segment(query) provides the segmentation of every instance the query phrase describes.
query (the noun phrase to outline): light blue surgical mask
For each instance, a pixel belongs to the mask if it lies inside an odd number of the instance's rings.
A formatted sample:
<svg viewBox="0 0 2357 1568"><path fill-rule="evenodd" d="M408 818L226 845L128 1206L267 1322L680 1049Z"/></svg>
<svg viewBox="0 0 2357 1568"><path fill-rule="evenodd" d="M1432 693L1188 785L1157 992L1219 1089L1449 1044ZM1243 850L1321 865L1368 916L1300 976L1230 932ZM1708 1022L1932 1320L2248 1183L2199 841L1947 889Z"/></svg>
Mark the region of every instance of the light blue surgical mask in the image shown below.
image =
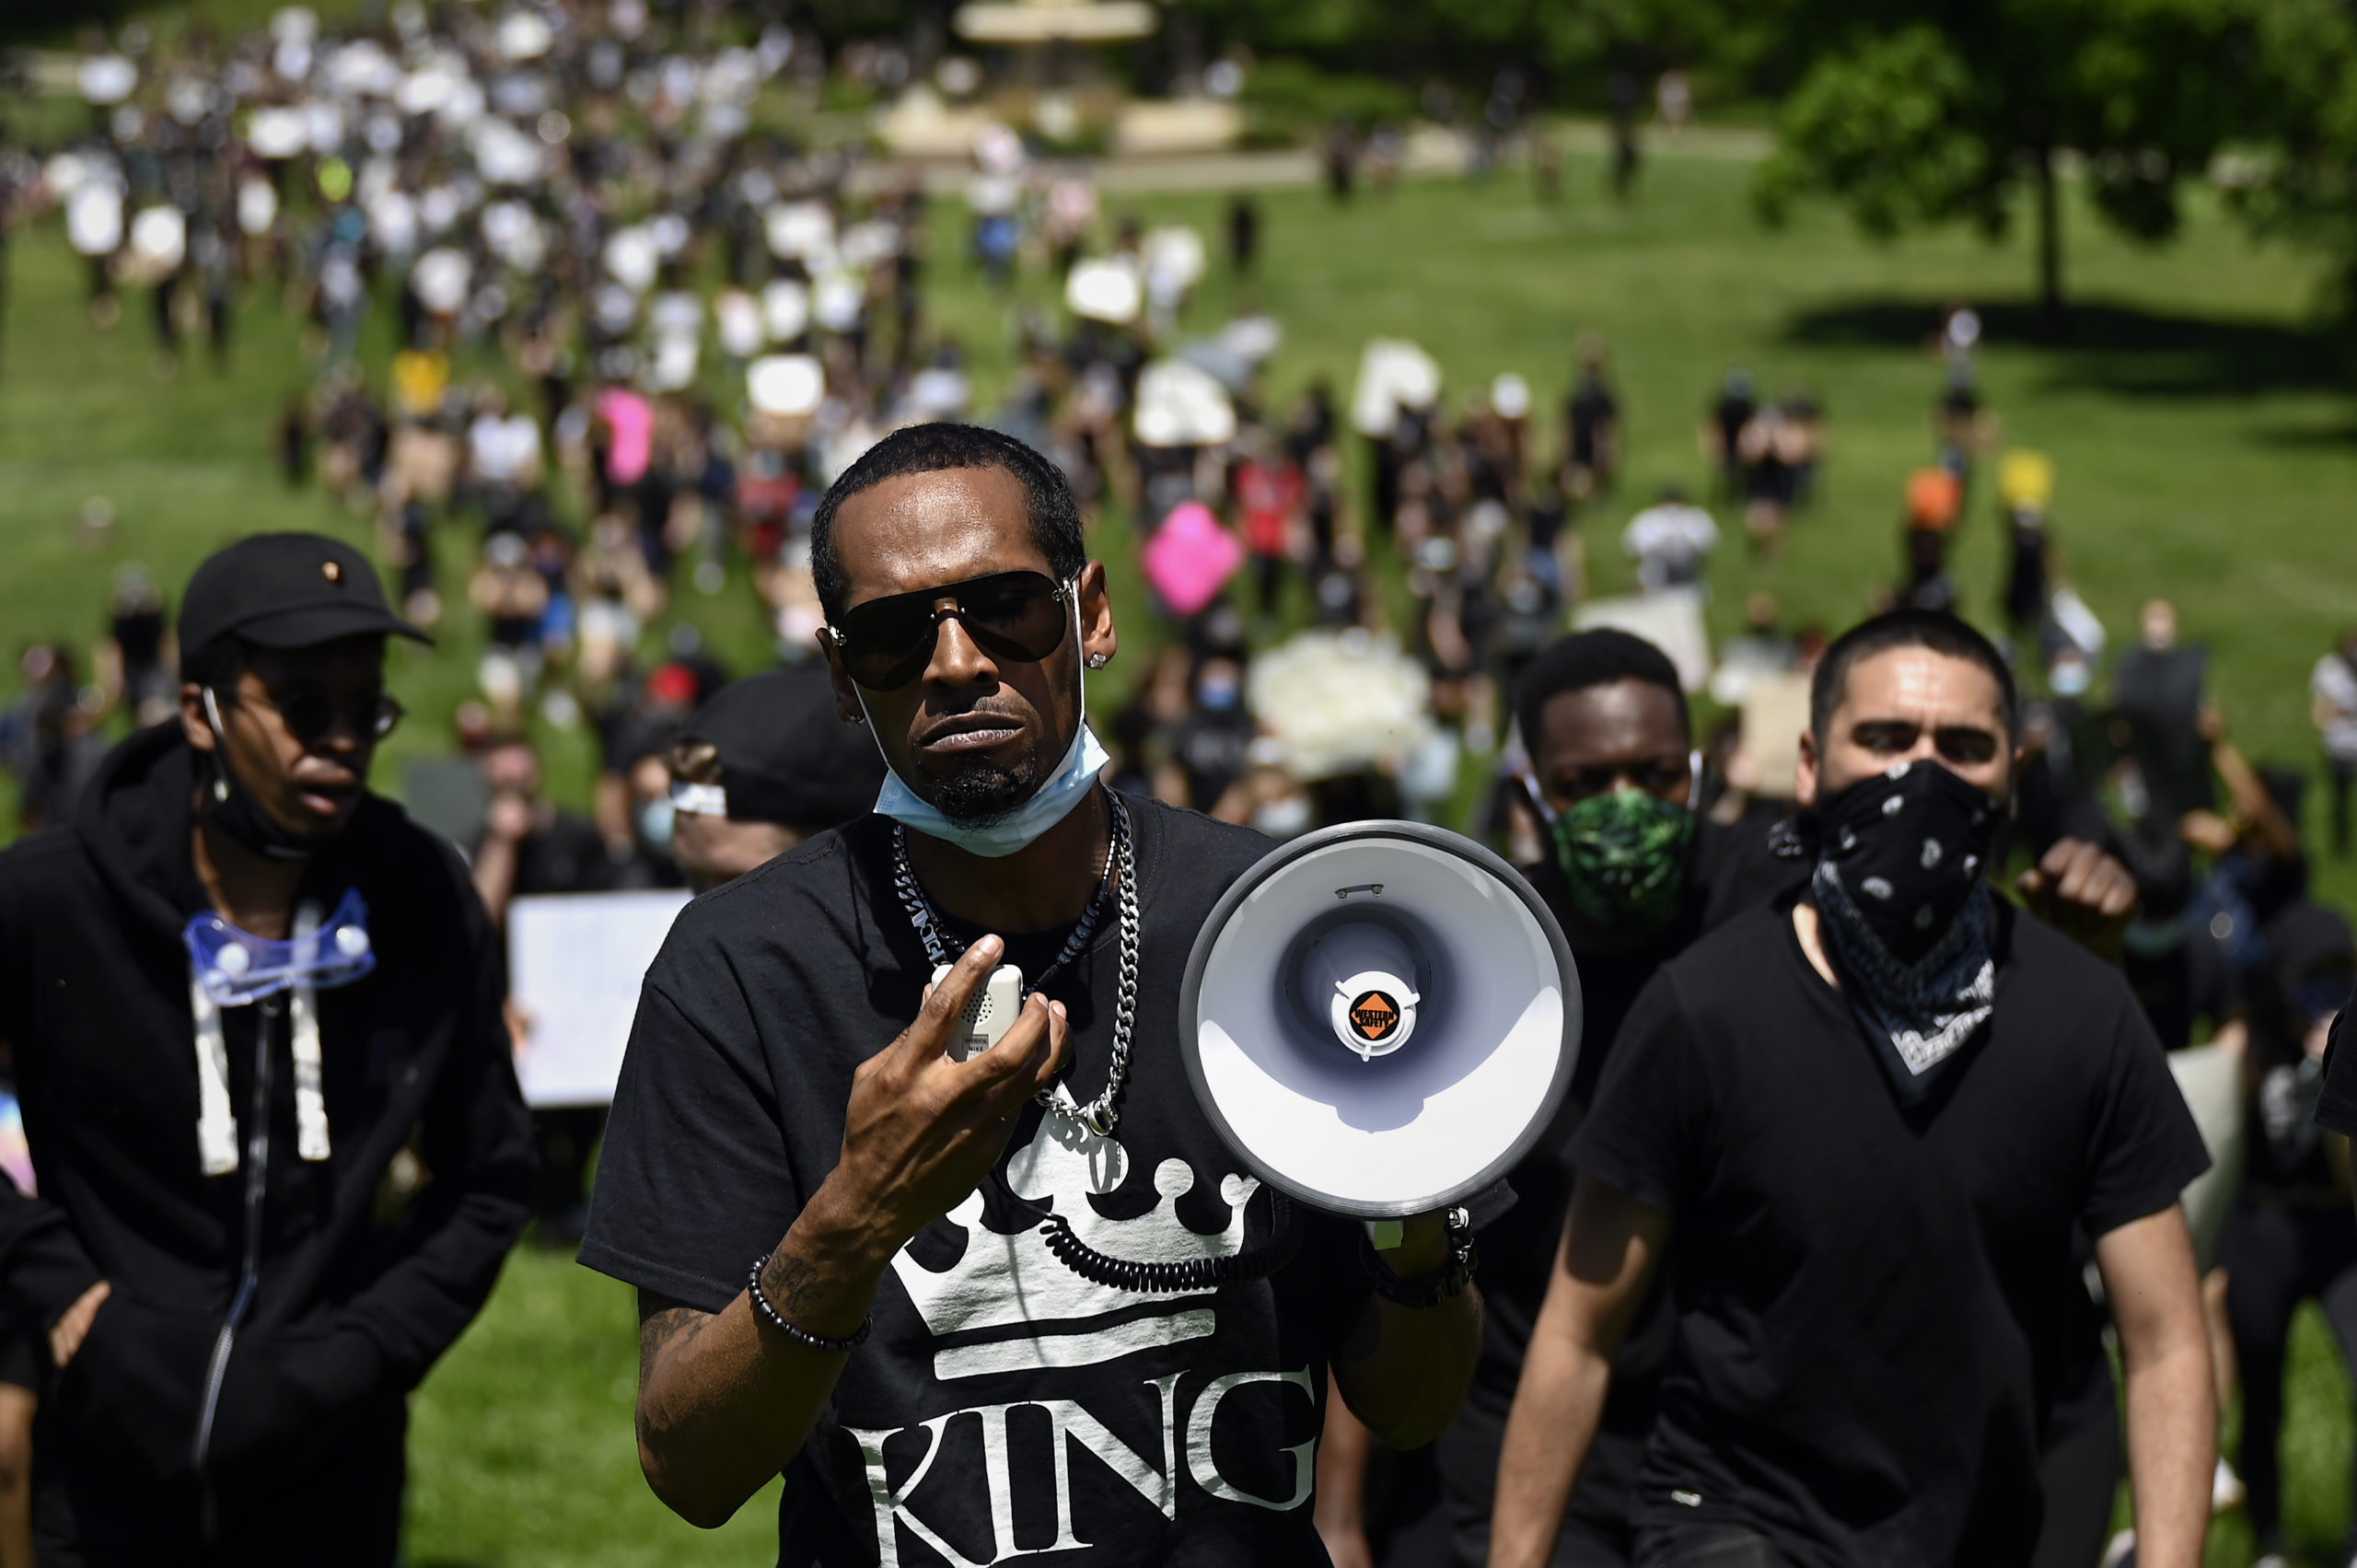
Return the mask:
<svg viewBox="0 0 2357 1568"><path fill-rule="evenodd" d="M1058 768L1024 804L1003 815L975 822L958 822L917 795L887 762L887 773L874 810L903 825L985 858L1002 858L1020 852L1065 819L1086 796L1111 759L1086 722L1086 667L1079 672L1081 721L1078 732ZM1076 648L1080 638L1076 594L1074 596L1073 633ZM865 714L865 696L854 688Z"/></svg>
<svg viewBox="0 0 2357 1568"><path fill-rule="evenodd" d="M1110 757L1085 722L1059 768L1025 804L1004 815L978 822L958 822L916 795L889 769L874 809L912 830L950 843L984 858L1000 858L1020 852L1066 818L1094 786Z"/></svg>

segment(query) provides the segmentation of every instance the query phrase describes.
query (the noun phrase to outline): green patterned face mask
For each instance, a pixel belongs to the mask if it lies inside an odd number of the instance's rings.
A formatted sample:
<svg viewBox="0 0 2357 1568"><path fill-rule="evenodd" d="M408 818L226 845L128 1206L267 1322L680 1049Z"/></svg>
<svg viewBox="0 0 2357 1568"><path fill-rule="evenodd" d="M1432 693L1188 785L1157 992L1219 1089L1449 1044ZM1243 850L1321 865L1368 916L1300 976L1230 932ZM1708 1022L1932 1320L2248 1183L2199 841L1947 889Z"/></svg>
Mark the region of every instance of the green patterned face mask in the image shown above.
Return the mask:
<svg viewBox="0 0 2357 1568"><path fill-rule="evenodd" d="M1691 809L1640 789L1620 788L1592 795L1554 819L1552 825L1558 857L1574 912L1591 926L1643 937L1660 932L1676 916L1682 895L1695 819Z"/></svg>

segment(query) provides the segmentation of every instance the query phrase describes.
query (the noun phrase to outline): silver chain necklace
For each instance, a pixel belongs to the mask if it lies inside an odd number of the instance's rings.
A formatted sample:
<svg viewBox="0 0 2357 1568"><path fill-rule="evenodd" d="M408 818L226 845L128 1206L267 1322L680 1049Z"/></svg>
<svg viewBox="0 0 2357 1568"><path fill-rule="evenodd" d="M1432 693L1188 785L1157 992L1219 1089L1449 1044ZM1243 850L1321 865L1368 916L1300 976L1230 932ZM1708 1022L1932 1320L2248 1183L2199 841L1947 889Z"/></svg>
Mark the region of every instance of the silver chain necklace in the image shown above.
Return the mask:
<svg viewBox="0 0 2357 1568"><path fill-rule="evenodd" d="M1097 890L1056 958L1026 986L1027 997L1086 948L1097 928L1105 900L1105 881L1117 876L1116 897L1120 931L1119 974L1110 1067L1105 1090L1090 1103L1082 1107L1062 1080L1034 1098L1045 1108L1061 1113L1100 1137L1111 1138L1120 1119L1119 1100L1129 1069L1137 998L1141 922L1135 874L1133 837L1128 812L1114 791L1106 790L1110 830L1106 868ZM894 824L894 882L903 907L935 966L955 962L966 948L962 942L955 947L914 874L908 856L905 828Z"/></svg>

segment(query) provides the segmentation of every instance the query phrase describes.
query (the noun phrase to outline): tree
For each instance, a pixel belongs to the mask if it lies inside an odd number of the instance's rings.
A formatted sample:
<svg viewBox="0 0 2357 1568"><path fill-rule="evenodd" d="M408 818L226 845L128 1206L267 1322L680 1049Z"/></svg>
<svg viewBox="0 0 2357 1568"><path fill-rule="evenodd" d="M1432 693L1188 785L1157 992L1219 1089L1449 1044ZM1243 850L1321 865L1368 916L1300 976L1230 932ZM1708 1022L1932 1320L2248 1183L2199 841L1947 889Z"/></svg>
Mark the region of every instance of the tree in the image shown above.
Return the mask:
<svg viewBox="0 0 2357 1568"><path fill-rule="evenodd" d="M1515 71L1533 86L1535 101L1596 103L1604 77L1615 68L1655 69L1734 60L1737 75L1750 61L1743 47L1759 36L1748 18L1760 7L1737 6L1728 0L1189 0L1222 43L1242 43L1262 56L1287 56L1331 71L1378 75L1411 88L1426 80L1444 80L1464 89L1485 90L1499 72Z"/></svg>
<svg viewBox="0 0 2357 1568"><path fill-rule="evenodd" d="M1779 151L1762 169L1756 194L1771 220L1809 190L1835 194L1870 235L1960 220L2002 236L2025 185L2032 192L2037 216L2039 294L2050 322L2060 325L2063 302L2059 186L2067 157L2080 161L2099 213L2125 233L2157 243L2176 231L2181 182L2202 174L2239 123L2247 123L2257 84L2251 67L2262 0L1983 0L1950 5L1935 22L1898 20L1873 5L1802 3L1794 8L1787 38L1823 40L1782 109Z"/></svg>
<svg viewBox="0 0 2357 1568"><path fill-rule="evenodd" d="M2224 168L2230 206L2257 231L2309 244L2334 258L2334 302L2344 322L2357 320L2357 16L2338 0L2275 0L2262 11L2257 35L2257 77L2262 85L2245 140Z"/></svg>

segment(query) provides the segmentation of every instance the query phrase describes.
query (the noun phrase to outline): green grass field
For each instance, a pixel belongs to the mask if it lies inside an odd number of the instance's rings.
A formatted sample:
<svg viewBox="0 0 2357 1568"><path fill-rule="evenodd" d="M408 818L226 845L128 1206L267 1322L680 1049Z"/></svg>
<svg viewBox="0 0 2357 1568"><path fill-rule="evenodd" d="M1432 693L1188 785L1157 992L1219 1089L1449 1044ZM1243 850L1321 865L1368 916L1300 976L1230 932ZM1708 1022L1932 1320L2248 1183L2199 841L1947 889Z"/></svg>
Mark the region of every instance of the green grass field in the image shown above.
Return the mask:
<svg viewBox="0 0 2357 1568"><path fill-rule="evenodd" d="M1628 585L1617 532L1633 506L1671 481L1701 486L1693 427L1724 368L1748 364L1769 389L1805 383L1829 409L1831 449L1817 505L1799 517L1782 560L1755 564L1732 543L1714 570L1716 629L1728 632L1747 590L1772 587L1794 620L1839 629L1897 569L1900 485L1933 452L1927 420L1941 372L1923 346L1943 300L1971 299L1991 322L1982 387L2010 441L2050 451L2060 467L2055 530L2067 572L2120 639L2145 596L2175 596L2189 635L2215 648L2215 691L2254 756L2309 765L2306 670L2357 605L2357 420L2346 357L2311 330L2318 272L2299 253L2254 248L2203 199L2176 246L2145 251L2104 235L2074 206L2065 239L2078 331L2060 347L2032 340L2027 247L1946 234L1874 249L1829 209L1805 208L1786 231L1761 231L1747 215L1748 165L1712 157L1660 157L1629 209L1605 204L1596 167L1574 162L1562 203L1542 206L1511 170L1487 185L1427 180L1340 209L1309 190L1267 192L1259 298L1287 328L1270 389L1280 407L1319 373L1346 393L1362 342L1376 334L1414 337L1444 362L1454 396L1503 370L1521 371L1552 410L1568 382L1573 336L1592 328L1610 339L1628 421L1629 463L1621 494L1583 520L1597 592ZM320 528L365 540L366 521L279 481L268 445L281 405L308 377L296 326L263 297L248 301L226 372L194 354L172 379L157 378L143 299L110 336L84 319L80 273L51 223L21 236L11 250L0 366L0 645L97 636L110 574L135 559L174 587L210 549L253 528ZM633 1316L626 1291L546 1252L520 1252L482 1320L435 1373L417 1401L411 1559L417 1563L493 1565L770 1562L773 1535L765 1501L707 1538L665 1514L636 1476L630 1426ZM2350 1388L2318 1320L2302 1321L2286 1455L2294 1542L2321 1562L2346 1528ZM960 210L938 204L932 307L966 345L987 401L1013 363L1010 302L985 294L962 258ZM396 686L414 712L378 773L391 786L401 759L446 748L449 710L471 687L477 632L459 612L433 656L396 659ZM749 587L707 600L683 587L675 607L740 668L761 657L762 632ZM1956 566L1976 618L1993 612L2003 552L1986 504L1966 525ZM1224 193L1109 201L1110 208L1216 229ZM587 740L550 735L554 774L576 798L586 788ZM1125 611L1142 617L1123 524L1103 538ZM1215 272L1189 315L1203 330L1225 319L1231 285ZM2212 1563L2247 1562L2247 1531L2230 1519L2212 1544ZM2344 907L2357 900L2357 874L2328 863L2320 887ZM76 524L87 500L103 495L119 519L99 537ZM380 370L387 349L381 324L366 353ZM454 575L464 547L453 528L446 558Z"/></svg>

